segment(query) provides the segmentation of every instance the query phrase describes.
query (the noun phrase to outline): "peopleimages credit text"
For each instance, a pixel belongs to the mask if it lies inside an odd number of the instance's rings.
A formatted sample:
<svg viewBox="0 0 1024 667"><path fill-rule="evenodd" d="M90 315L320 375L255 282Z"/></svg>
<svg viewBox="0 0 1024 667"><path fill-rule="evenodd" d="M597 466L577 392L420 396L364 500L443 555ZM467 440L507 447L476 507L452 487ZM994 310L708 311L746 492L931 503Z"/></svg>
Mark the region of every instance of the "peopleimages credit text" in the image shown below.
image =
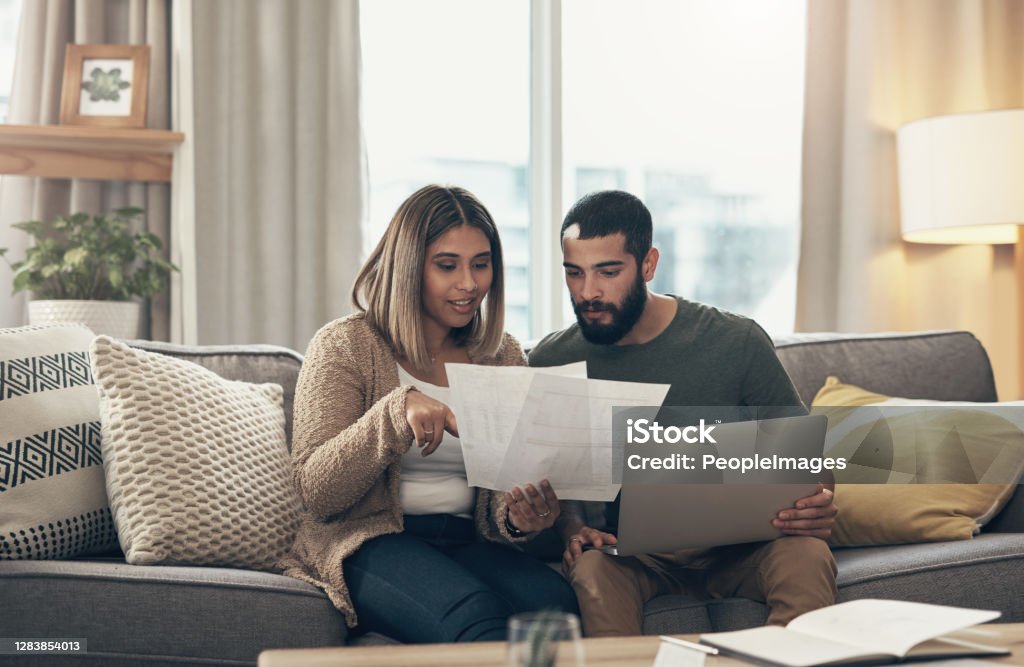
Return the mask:
<svg viewBox="0 0 1024 667"><path fill-rule="evenodd" d="M742 473L761 470L797 470L818 473L824 470L846 470L847 462L846 458L818 457L789 457L776 455L764 456L756 453L752 456L736 457L726 457L708 453L696 455L674 453L664 457L654 457L629 454L626 458L627 467L632 470L737 470ZM698 424L681 427L673 425L665 427L655 421L647 419L626 419L627 444L659 444L676 445L680 443L713 445L718 443L713 433L719 424L709 424L702 418Z"/></svg>

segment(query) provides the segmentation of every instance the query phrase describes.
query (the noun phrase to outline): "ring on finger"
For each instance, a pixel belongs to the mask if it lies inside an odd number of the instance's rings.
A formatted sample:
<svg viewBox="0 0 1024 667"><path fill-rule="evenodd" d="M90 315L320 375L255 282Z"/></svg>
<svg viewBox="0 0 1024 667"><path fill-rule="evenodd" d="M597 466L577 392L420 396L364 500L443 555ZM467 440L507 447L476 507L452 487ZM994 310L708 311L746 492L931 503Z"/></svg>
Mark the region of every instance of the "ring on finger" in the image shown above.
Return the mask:
<svg viewBox="0 0 1024 667"><path fill-rule="evenodd" d="M538 512L537 515L540 518L544 518L548 517L551 513L550 509L545 511L546 512Z"/></svg>

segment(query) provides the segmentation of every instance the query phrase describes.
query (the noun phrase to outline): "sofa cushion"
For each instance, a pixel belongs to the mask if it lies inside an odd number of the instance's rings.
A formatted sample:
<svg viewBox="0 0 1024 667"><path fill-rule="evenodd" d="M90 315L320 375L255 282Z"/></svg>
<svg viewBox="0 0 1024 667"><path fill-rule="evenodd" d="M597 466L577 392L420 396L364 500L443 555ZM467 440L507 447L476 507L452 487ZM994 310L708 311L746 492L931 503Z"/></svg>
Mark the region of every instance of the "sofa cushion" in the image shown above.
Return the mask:
<svg viewBox="0 0 1024 667"><path fill-rule="evenodd" d="M1018 484L1011 499L1004 508L985 528L985 532L1024 533L1024 485Z"/></svg>
<svg viewBox="0 0 1024 667"><path fill-rule="evenodd" d="M851 465L836 474L836 501L841 510L830 542L841 545L892 544L969 539L1000 511L1013 494L1024 469L1024 403L983 403L947 402L890 397L868 391L830 376L813 401L813 411L829 416L829 435L826 446L829 455L847 458ZM873 463L879 449L890 451L889 470L884 462ZM871 451L861 458L866 447Z"/></svg>
<svg viewBox="0 0 1024 667"><path fill-rule="evenodd" d="M347 631L343 620L320 589L306 583L277 574L226 568L127 565L123 560L93 559L76 561L0 562L0 590L4 590L4 604L0 606L0 626L10 636L87 638L89 664L116 665L254 665L262 649L344 645ZM66 656L51 656L49 664L68 664Z"/></svg>
<svg viewBox="0 0 1024 667"><path fill-rule="evenodd" d="M135 564L176 563L226 565L270 570L291 544L297 527L300 504L290 477L291 465L285 441L281 386L273 384L256 385L227 380L196 364L133 348L102 335L92 345L92 367L100 393L104 457L108 494L126 561Z"/></svg>
<svg viewBox="0 0 1024 667"><path fill-rule="evenodd" d="M1024 534L985 534L969 541L878 547L838 548L833 551L838 567L838 602L867 598L896 599L1003 611L999 622L1024 622L1024 597L1019 574L1024 564ZM762 625L767 618L767 606L752 600L733 598L702 602L686 596L670 595L656 597L645 606L644 634L670 634L736 630Z"/></svg>
<svg viewBox="0 0 1024 667"><path fill-rule="evenodd" d="M842 548L834 550L838 568L839 602L862 598L887 598L1003 611L1000 622L1024 622L1024 590L1020 582L1020 573L1024 567L1024 534L982 534L973 540L883 547Z"/></svg>
<svg viewBox="0 0 1024 667"><path fill-rule="evenodd" d="M690 634L740 630L764 625L768 617L768 607L764 604L747 598L730 598L701 601L684 595L665 595L654 598L646 604L644 610L643 635L664 634Z"/></svg>
<svg viewBox="0 0 1024 667"><path fill-rule="evenodd" d="M781 337L775 340L778 357L794 382L801 398L808 406L829 375L837 375L847 382L889 395L948 401L955 400L985 402L997 400L994 379L986 350L970 332L956 331L931 332L858 335L831 333L797 334Z"/></svg>
<svg viewBox="0 0 1024 667"><path fill-rule="evenodd" d="M99 402L89 363L89 345L95 335L85 326L69 324L0 329L0 508L0 559L64 558L111 548L117 543L107 499L101 462Z"/></svg>
<svg viewBox="0 0 1024 667"><path fill-rule="evenodd" d="M677 634L715 632L738 630L764 625L768 617L768 610L766 604L745 598L729 598L700 601L684 595L664 595L653 599L645 605L644 612L643 633L648 635L655 634Z"/></svg>
<svg viewBox="0 0 1024 667"><path fill-rule="evenodd" d="M714 630L708 611L708 602L685 595L662 595L651 600L644 605L643 634L677 634L681 632L675 628L684 627L686 633L710 632Z"/></svg>

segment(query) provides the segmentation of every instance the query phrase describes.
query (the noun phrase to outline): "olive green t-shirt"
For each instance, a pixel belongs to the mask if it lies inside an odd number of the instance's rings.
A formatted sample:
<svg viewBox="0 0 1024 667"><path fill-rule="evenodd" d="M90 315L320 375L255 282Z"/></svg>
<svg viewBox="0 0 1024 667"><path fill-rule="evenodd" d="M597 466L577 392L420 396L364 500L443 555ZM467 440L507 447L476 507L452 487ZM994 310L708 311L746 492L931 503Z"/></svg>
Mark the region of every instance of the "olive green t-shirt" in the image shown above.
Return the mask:
<svg viewBox="0 0 1024 667"><path fill-rule="evenodd" d="M671 385L663 406L775 406L794 407L804 413L803 405L793 384L778 358L771 340L761 327L752 319L676 297L678 304L677 313L667 328L651 341L636 345L600 345L586 341L577 324L546 336L529 354L529 366L543 367L586 361L589 378L667 384ZM618 500L607 511L608 528L614 531L617 526Z"/></svg>

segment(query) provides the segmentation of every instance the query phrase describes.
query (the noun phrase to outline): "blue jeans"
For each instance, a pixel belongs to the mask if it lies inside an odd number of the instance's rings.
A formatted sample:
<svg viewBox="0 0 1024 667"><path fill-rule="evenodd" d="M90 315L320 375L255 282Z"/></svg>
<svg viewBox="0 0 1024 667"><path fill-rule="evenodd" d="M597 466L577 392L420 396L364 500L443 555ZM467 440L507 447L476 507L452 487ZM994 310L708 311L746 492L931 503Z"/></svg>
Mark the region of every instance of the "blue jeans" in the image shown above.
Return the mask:
<svg viewBox="0 0 1024 667"><path fill-rule="evenodd" d="M343 573L359 618L359 630L379 632L405 643L423 643L502 640L506 638L508 617L513 614L552 608L578 614L576 597L568 582L557 572L535 558L511 548L492 543L477 542L472 520L449 515L405 516L405 531L400 534L381 536L368 541L343 563Z"/></svg>

